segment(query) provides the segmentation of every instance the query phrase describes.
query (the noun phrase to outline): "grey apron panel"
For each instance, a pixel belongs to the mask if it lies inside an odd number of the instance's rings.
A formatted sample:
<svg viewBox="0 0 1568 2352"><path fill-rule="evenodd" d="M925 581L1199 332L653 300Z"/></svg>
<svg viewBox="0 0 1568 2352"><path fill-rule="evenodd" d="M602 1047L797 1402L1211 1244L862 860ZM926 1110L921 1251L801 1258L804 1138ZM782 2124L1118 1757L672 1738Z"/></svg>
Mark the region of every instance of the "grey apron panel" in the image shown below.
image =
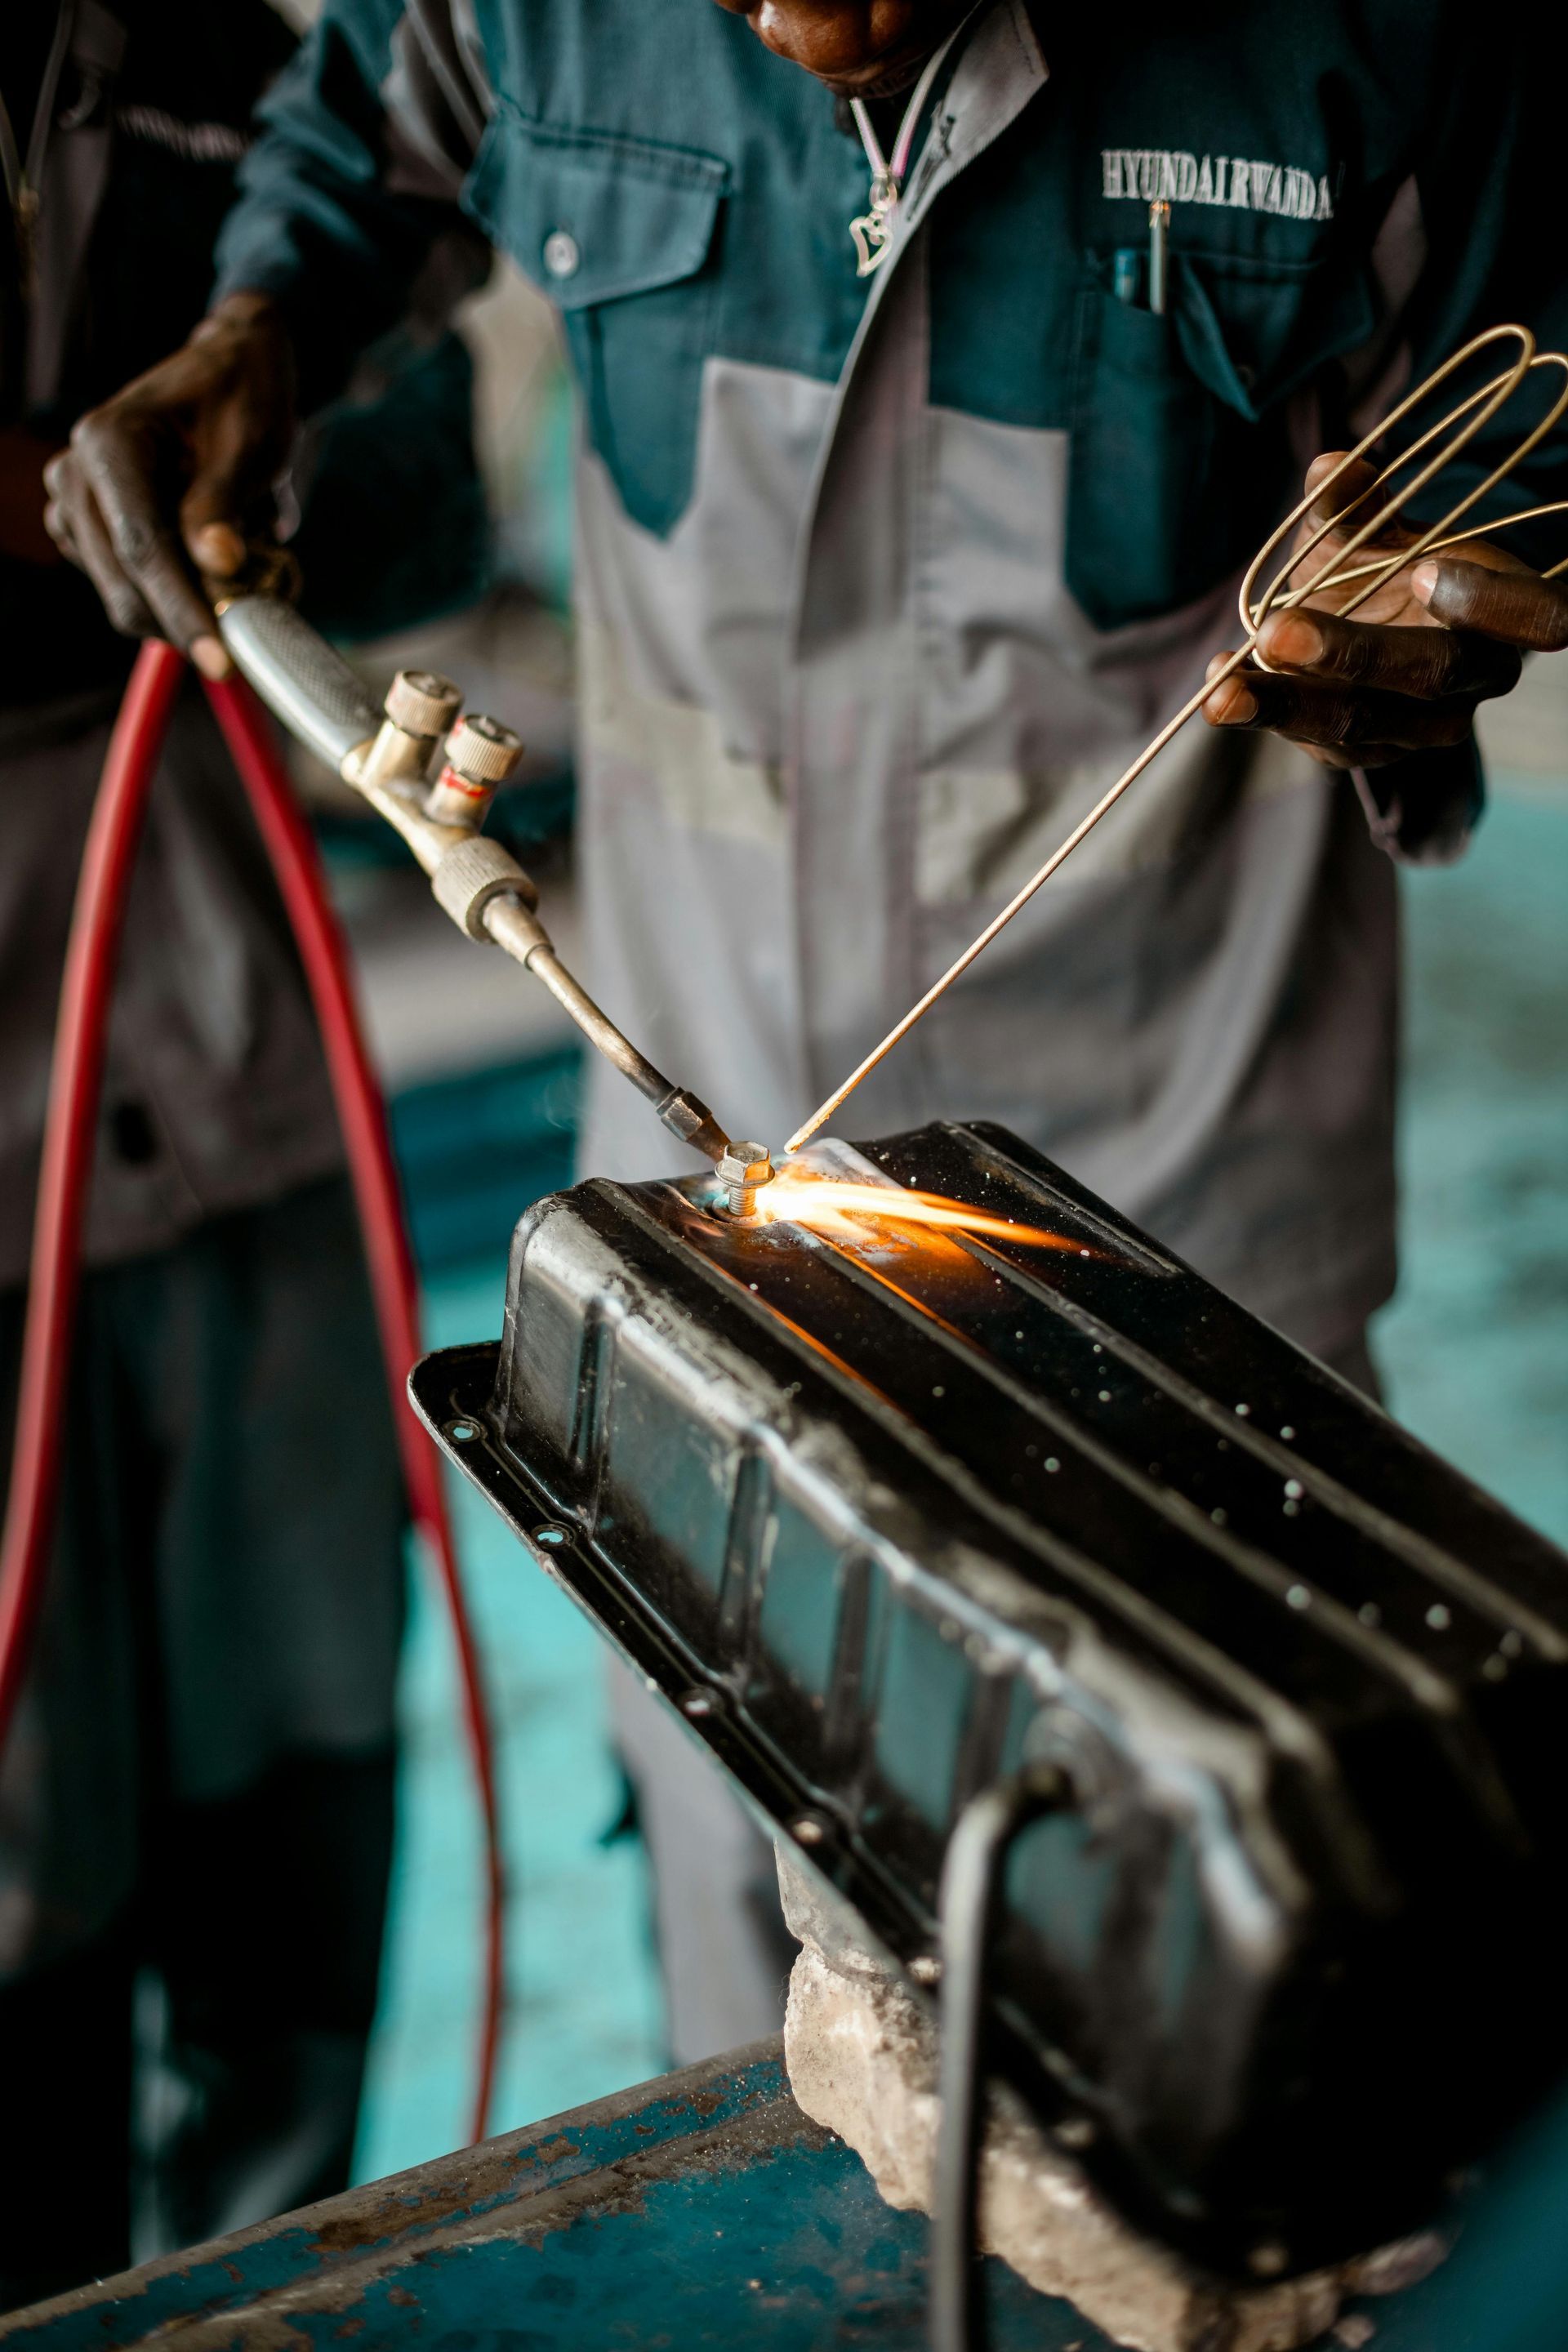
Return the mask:
<svg viewBox="0 0 1568 2352"><path fill-rule="evenodd" d="M994 1118L1013 1129L1154 1231L1235 1296L1320 1353L1358 1327L1392 1287L1397 945L1394 870L1370 842L1348 783L1304 762L1295 789L1249 797L1207 849L1129 877L1049 885L911 1038L930 1115ZM976 929L973 908L925 911L921 924L933 965L958 950Z"/></svg>
<svg viewBox="0 0 1568 2352"><path fill-rule="evenodd" d="M1226 583L1194 605L1107 635L1093 628L1064 582L1068 436L931 409L914 454L922 482L920 559L909 583L919 627L921 773L930 782L952 771L972 786L1002 771L1025 782L1028 832L1002 866L975 876L1004 897L1026 877L1192 691L1212 653L1237 641L1236 583ZM1185 808L1203 796L1202 770L1214 760L1214 738L1199 728L1173 744L1109 822L1075 854L1074 876L1150 862L1166 856ZM989 815L984 801L970 804L965 820L982 856ZM921 898L951 895L941 884L921 883Z"/></svg>
<svg viewBox="0 0 1568 2352"><path fill-rule="evenodd" d="M923 244L873 323L858 376L847 394L818 496L801 598L790 754L800 969L810 1093L818 1097L887 1030L895 1001L901 1012L920 991L910 924L921 730L918 624L909 588L921 565L925 482L920 460L928 410L927 304L910 297L910 271L923 269ZM883 1127L917 1117L913 1074L904 1057L895 1057L879 1072L858 1109Z"/></svg>
<svg viewBox="0 0 1568 2352"><path fill-rule="evenodd" d="M785 633L802 519L833 389L779 370L710 361L705 373L698 493L676 530L662 541L626 520L599 460L584 453L578 479L580 872L590 966L598 995L663 1067L710 1100L721 1118L782 1137L804 1097L782 745ZM699 1164L668 1139L622 1080L593 1068L579 1163L584 1171L637 1177Z"/></svg>
<svg viewBox="0 0 1568 2352"><path fill-rule="evenodd" d="M777 762L783 753L784 651L800 536L815 471L835 404L834 387L782 369L710 358L703 370L696 491L690 504L668 538L658 538L628 520L601 461L590 451L581 452L577 481L577 608L589 625L614 641L629 684L637 696L693 705L716 721L718 743L729 757Z"/></svg>
<svg viewBox="0 0 1568 2352"><path fill-rule="evenodd" d="M928 486L924 469L930 358L924 220L936 196L1009 126L1046 80L1046 66L1022 0L1005 0L984 14L965 44L933 120L846 364L812 489L794 603L786 757L793 818L797 953L807 1092L817 1098L856 1063L898 1015L879 1012L893 998L900 1013L921 990L908 912L914 876L913 778L921 752L917 705L921 650L910 588L924 562ZM879 1128L914 1118L915 1081L896 1058L864 1086L863 1114Z"/></svg>
<svg viewBox="0 0 1568 2352"><path fill-rule="evenodd" d="M657 772L593 732L595 712L604 712L605 670L584 645L584 709L590 737L580 769L580 871L592 984L605 1007L677 1082L691 1086L736 1129L755 1120L758 1133L783 1139L782 1119L801 1097L791 960L788 874L775 811L772 839L763 770L741 762L731 795L753 826L726 825L724 764L710 740L673 745L667 706L649 725L650 737L664 730L670 762ZM670 1139L627 1082L591 1055L590 1086L579 1160L582 1172L635 1178L701 1164ZM620 684L616 706L628 739L636 709ZM708 778L708 808L698 803L694 779Z"/></svg>

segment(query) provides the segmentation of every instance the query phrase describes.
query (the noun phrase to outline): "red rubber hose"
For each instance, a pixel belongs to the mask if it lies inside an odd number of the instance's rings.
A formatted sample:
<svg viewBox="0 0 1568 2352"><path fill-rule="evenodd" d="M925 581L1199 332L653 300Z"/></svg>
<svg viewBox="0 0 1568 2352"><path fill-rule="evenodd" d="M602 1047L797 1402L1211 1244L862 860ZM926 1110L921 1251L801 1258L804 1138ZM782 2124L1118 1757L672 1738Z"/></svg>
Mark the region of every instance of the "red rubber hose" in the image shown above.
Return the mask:
<svg viewBox="0 0 1568 2352"><path fill-rule="evenodd" d="M10 1728L44 1580L58 1493L66 1387L113 974L136 843L184 661L169 646L149 643L138 659L114 731L88 836L68 945L44 1140L11 1476L0 1556L0 1752ZM435 1556L453 1624L472 1761L483 1817L488 1880L485 1981L472 2137L484 2136L500 2041L504 1984L504 1889L493 1745L472 1629L466 1609L437 1457L413 1415L404 1383L420 1349L416 1286L382 1097L363 1042L347 956L308 826L299 810L268 726L248 688L231 680L207 689L258 821L298 942L318 1017L360 1216L411 1515Z"/></svg>
<svg viewBox="0 0 1568 2352"><path fill-rule="evenodd" d="M421 1351L416 1279L381 1090L368 1056L357 1010L348 950L328 894L313 837L296 799L268 719L248 685L235 677L205 688L247 793L294 931L316 1013L356 1198L411 1513L436 1559L452 1624L473 1770L482 1812L487 1876L485 1979L472 2138L483 2137L492 2094L504 1997L505 1888L493 1743L476 1642L462 1588L439 1457L414 1413L405 1389L407 1376Z"/></svg>
<svg viewBox="0 0 1568 2352"><path fill-rule="evenodd" d="M136 663L113 732L88 831L65 960L44 1133L4 1534L0 1540L0 1753L11 1728L43 1590L58 1500L73 1325L79 1286L82 1238L107 1038L108 1013L131 875L146 804L184 662L166 645L148 645Z"/></svg>

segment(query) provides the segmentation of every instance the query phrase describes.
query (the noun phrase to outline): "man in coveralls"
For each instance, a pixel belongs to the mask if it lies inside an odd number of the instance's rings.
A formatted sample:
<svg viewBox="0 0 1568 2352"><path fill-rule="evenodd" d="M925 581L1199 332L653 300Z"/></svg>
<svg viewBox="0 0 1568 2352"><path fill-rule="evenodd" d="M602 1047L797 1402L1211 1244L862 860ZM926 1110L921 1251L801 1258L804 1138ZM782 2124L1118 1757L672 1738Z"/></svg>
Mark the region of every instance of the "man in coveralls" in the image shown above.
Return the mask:
<svg viewBox="0 0 1568 2352"><path fill-rule="evenodd" d="M195 686L178 703L137 864L120 960L74 1356L59 1526L29 1676L0 1770L0 2309L256 2219L346 2186L366 2039L374 2006L392 1827L394 1684L403 1607L402 1486L339 1134L302 977L244 793ZM0 269L0 1440L9 1448L45 1097L64 947L86 824L132 649L45 534L43 466L81 410L164 354L201 317L254 101L297 45L264 0L10 0L0 30L5 212ZM363 516L379 410L361 407L330 428L302 535ZM318 599L332 587L325 548L310 567ZM465 409L456 408L453 438L471 476ZM366 607L361 591L362 628L410 616ZM132 2242L132 2138L142 2158Z"/></svg>
<svg viewBox="0 0 1568 2352"><path fill-rule="evenodd" d="M592 988L614 1015L731 1120L776 1143L883 1034L1236 641L1238 576L1319 452L1346 446L1406 385L1482 327L1522 316L1546 339L1568 332L1562 287L1542 285L1524 48L1451 0L1089 10L995 0L330 0L315 37L276 97L226 231L208 338L86 421L55 478L56 530L110 597L136 595L178 643L212 636L190 558L220 566L285 435L284 385L313 408L410 299L442 205L458 205L558 304L583 402L578 504L582 860ZM946 1117L1001 1120L1298 1340L1366 1384L1365 1324L1394 1284L1395 857L1455 854L1479 810L1473 709L1516 681L1521 648L1568 642L1568 594L1489 550L1413 569L1352 620L1279 616L1263 672L1234 680L855 1100L854 1135ZM763 1850L681 1736L627 1700L621 1724L656 1861L673 2046L682 2059L768 2030L783 1969ZM617 1077L591 1069L584 1171L647 1178L671 1150ZM1142 262L1152 202L1169 203L1169 299L1152 309ZM1565 489L1561 438L1515 505ZM895 205L871 166L909 148ZM154 488L173 459L186 490L178 517ZM935 53L942 59L902 142L903 110Z"/></svg>

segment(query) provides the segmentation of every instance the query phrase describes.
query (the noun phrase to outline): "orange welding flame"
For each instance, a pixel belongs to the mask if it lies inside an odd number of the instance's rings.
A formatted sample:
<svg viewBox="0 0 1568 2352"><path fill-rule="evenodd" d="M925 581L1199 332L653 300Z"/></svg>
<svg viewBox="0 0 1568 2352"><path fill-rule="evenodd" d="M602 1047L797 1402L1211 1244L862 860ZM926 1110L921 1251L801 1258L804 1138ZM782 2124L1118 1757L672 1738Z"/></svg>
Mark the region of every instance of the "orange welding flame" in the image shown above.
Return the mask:
<svg viewBox="0 0 1568 2352"><path fill-rule="evenodd" d="M997 1238L1026 1245L1090 1255L1080 1243L1057 1234L994 1215L964 1202L919 1190L900 1191L889 1186L834 1179L795 1167L782 1170L755 1193L755 1212L763 1222L799 1223L831 1239L865 1242L868 1220L879 1225L921 1225Z"/></svg>

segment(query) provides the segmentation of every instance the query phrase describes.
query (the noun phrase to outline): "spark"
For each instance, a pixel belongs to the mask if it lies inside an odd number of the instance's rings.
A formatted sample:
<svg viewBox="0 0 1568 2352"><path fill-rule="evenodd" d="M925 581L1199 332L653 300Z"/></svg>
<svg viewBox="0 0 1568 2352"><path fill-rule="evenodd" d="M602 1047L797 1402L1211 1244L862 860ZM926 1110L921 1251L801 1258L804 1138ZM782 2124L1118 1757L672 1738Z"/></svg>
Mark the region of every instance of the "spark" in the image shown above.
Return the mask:
<svg viewBox="0 0 1568 2352"><path fill-rule="evenodd" d="M780 1171L755 1196L755 1213L762 1222L799 1223L833 1239L864 1242L866 1221L894 1226L918 1225L997 1238L1031 1246L1082 1253L1082 1244L1062 1235L995 1215L962 1202L923 1191L835 1179L792 1168Z"/></svg>

